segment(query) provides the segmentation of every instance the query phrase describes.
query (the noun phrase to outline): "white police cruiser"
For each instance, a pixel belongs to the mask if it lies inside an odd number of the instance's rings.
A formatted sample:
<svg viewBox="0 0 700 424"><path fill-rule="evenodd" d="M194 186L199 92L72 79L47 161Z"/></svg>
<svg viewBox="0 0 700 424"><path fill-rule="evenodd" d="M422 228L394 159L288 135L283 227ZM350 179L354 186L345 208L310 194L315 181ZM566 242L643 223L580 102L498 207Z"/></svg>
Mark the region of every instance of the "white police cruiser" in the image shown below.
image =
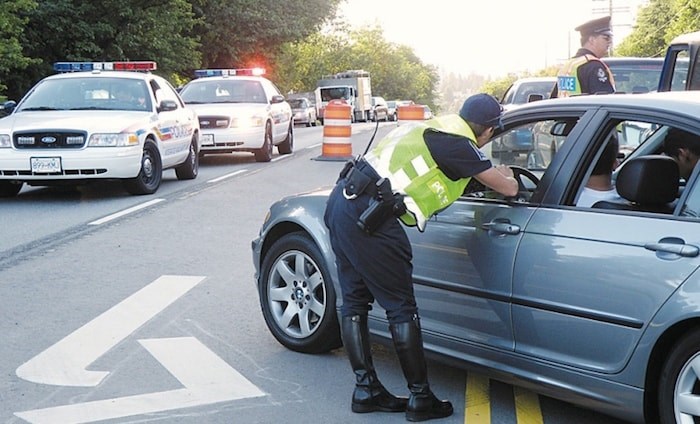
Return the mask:
<svg viewBox="0 0 700 424"><path fill-rule="evenodd" d="M178 179L195 179L198 173L199 161L199 125L196 114L192 109L186 107L174 88L164 79L149 72L156 69L156 62L58 62L53 69L61 73L44 78L31 89L18 104L7 102L4 107L10 114L0 120L0 197L16 196L24 183L31 185L82 184L97 180L122 180L127 191L133 194L151 194L157 190L161 182L163 169L174 168Z"/></svg>
<svg viewBox="0 0 700 424"><path fill-rule="evenodd" d="M202 134L202 154L209 153L253 152L257 162L268 162L272 159L273 145L277 146L279 154L292 154L294 137L292 109L278 89L272 82L263 77L264 70L258 67L248 69L208 69L195 71L196 78L184 86L180 91L180 95L187 105L195 109L198 115Z"/></svg>

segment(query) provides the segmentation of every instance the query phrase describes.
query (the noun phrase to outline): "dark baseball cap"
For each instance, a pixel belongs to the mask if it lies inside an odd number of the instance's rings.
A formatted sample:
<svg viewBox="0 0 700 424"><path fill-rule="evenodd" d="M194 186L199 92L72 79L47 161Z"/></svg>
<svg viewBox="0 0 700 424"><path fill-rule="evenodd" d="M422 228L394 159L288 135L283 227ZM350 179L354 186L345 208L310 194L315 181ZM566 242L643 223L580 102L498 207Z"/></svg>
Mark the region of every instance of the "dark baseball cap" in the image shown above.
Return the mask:
<svg viewBox="0 0 700 424"><path fill-rule="evenodd" d="M501 119L503 108L496 98L488 94L481 93L473 95L466 99L461 108L459 114L464 120L489 127L496 127L501 128L503 127Z"/></svg>

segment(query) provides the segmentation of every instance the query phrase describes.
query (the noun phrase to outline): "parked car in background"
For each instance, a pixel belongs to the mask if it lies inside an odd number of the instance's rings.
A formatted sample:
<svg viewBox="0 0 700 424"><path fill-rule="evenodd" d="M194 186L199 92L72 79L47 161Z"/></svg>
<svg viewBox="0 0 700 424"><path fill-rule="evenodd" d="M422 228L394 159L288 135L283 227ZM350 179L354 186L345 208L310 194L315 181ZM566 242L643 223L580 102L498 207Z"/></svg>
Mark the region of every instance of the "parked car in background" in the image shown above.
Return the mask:
<svg viewBox="0 0 700 424"><path fill-rule="evenodd" d="M505 110L527 103L534 100L548 99L557 81L557 77L528 77L521 78L512 83L510 87L505 92L500 102Z"/></svg>
<svg viewBox="0 0 700 424"><path fill-rule="evenodd" d="M635 423L692 423L700 420L696 401L700 396L700 259L700 167L686 180L680 179L676 162L660 153L668 131L675 127L691 133L700 141L700 98L691 92L668 92L631 95L594 95L531 102L504 112L504 129L495 134L496 139L516 130L549 136L533 161L517 156L504 161L492 157L490 142L480 150L495 162L512 166L521 190L515 198L506 198L472 181L462 197L429 221L424 232L407 229L413 252L413 286L420 313L425 349L446 362L558 399ZM270 333L286 348L305 353L324 353L341 346L337 309L340 303L337 270L323 218L329 189L285 197L272 205L252 246L255 277L262 314ZM612 133L631 125L652 130L637 132L637 146L614 171L613 180L622 199L582 208L575 205ZM373 303L369 321L371 336L390 341L385 310ZM552 141L561 144L555 160L547 156Z"/></svg>
<svg viewBox="0 0 700 424"><path fill-rule="evenodd" d="M434 116L430 107L426 105L423 105L424 112L424 116L423 117L425 120L432 119Z"/></svg>
<svg viewBox="0 0 700 424"><path fill-rule="evenodd" d="M370 120L374 122L381 121L388 121L388 108L386 100L382 97L377 96L373 96L371 101Z"/></svg>
<svg viewBox="0 0 700 424"><path fill-rule="evenodd" d="M641 57L606 57L602 59L610 69L613 75L615 87L617 93L643 93L657 90L660 78L664 60L663 58Z"/></svg>
<svg viewBox="0 0 700 424"><path fill-rule="evenodd" d="M393 100L394 101L387 101L387 108L388 120L393 121L397 121L398 117L397 112L397 101Z"/></svg>
<svg viewBox="0 0 700 424"><path fill-rule="evenodd" d="M306 98L297 98L293 99L288 99L288 103L290 104L294 118L294 124L302 124L308 127L317 125L317 114L315 106Z"/></svg>

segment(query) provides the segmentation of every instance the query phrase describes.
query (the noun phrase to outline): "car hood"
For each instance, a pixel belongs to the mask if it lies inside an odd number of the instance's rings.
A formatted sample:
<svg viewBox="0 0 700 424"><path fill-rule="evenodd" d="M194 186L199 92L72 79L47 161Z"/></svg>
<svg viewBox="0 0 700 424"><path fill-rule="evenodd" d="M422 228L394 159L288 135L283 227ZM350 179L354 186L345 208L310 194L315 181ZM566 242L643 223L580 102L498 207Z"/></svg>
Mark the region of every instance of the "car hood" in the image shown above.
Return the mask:
<svg viewBox="0 0 700 424"><path fill-rule="evenodd" d="M137 111L86 111L42 111L16 112L0 120L0 133L9 133L21 131L35 131L44 129L57 130L73 130L93 132L117 133L125 131L134 131L139 128L148 126L152 113Z"/></svg>
<svg viewBox="0 0 700 424"><path fill-rule="evenodd" d="M188 104L188 107L192 108L200 116L214 115L229 116L256 115L254 114L266 115L269 109L269 106L265 104L235 103L223 103L219 104Z"/></svg>

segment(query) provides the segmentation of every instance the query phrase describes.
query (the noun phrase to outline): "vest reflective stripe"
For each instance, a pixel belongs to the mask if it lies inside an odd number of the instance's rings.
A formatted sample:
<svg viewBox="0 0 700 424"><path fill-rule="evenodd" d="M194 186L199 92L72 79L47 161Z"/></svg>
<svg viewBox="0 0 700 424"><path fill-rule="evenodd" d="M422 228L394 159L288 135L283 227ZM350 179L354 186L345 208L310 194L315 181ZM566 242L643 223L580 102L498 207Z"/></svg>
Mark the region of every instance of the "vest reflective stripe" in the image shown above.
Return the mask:
<svg viewBox="0 0 700 424"><path fill-rule="evenodd" d="M365 160L376 170L378 174L389 179L393 190L404 195L404 199L408 212L399 218L408 226L417 226L420 231L424 230L428 218L451 204L461 196L470 178L466 178L452 181L440 170L431 155L422 135L429 127L466 137L472 140L476 139L473 132L463 119L457 115L448 115L430 121L430 127L423 122L406 124L392 131L373 149L365 156Z"/></svg>
<svg viewBox="0 0 700 424"><path fill-rule="evenodd" d="M574 58L567 62L567 63L557 77L557 97L568 97L573 95L586 94L591 94L589 93L582 93L581 88L581 83L578 77L578 68L582 65L591 61L597 61L602 65L606 72L610 82L613 87L615 86L612 73L606 64L598 58L589 54L585 54L585 55Z"/></svg>

